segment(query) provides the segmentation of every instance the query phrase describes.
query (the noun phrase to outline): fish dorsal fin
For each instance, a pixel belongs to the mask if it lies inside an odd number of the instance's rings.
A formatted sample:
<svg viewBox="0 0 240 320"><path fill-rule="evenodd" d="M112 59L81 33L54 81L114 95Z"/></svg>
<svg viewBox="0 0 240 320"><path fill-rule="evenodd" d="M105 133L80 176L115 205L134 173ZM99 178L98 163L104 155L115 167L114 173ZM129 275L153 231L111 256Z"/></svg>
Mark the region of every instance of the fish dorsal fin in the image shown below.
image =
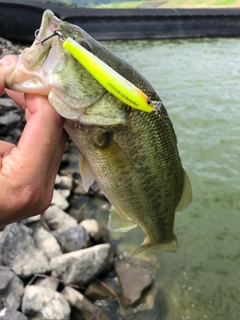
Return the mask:
<svg viewBox="0 0 240 320"><path fill-rule="evenodd" d="M192 191L190 182L188 177L185 171L183 169L183 189L182 193L181 198L177 206L175 211L178 212L180 212L187 208L190 204L192 200Z"/></svg>
<svg viewBox="0 0 240 320"><path fill-rule="evenodd" d="M110 211L108 226L109 230L114 231L122 232L126 232L134 228L138 226L133 222L127 219L122 215L113 207L112 207Z"/></svg>
<svg viewBox="0 0 240 320"><path fill-rule="evenodd" d="M81 178L82 176L83 188L86 190L84 191L88 191L89 187L92 185L95 180L95 177L91 170L87 161L85 157L80 152L79 157L79 163Z"/></svg>

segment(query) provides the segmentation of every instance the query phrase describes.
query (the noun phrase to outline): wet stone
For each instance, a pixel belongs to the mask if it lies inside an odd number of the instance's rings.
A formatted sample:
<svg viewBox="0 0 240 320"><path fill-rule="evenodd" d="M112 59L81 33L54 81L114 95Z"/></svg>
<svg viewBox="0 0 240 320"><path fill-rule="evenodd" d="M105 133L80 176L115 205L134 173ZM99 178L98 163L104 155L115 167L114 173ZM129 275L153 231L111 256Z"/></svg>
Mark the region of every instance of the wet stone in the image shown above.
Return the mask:
<svg viewBox="0 0 240 320"><path fill-rule="evenodd" d="M107 299L107 298L111 298L112 296L106 288L102 285L100 281L96 280L95 280L87 287L84 293L84 295L88 298L93 301Z"/></svg>
<svg viewBox="0 0 240 320"><path fill-rule="evenodd" d="M52 275L58 277L62 279L68 283L75 284L84 287L90 283L94 279L99 275L103 273L108 271L111 267L113 262L113 256L110 244L101 244L89 248L71 252L56 257L51 260L51 266L53 270Z"/></svg>
<svg viewBox="0 0 240 320"><path fill-rule="evenodd" d="M28 226L32 226L30 225L37 223L35 222L40 222L41 215L40 214L35 216L34 216L21 220L21 224L22 223Z"/></svg>
<svg viewBox="0 0 240 320"><path fill-rule="evenodd" d="M14 276L14 272L10 270L10 268L4 266L0 266L0 294L5 290L13 278Z"/></svg>
<svg viewBox="0 0 240 320"><path fill-rule="evenodd" d="M13 113L7 113L9 114L0 116L0 125L3 126L9 126L13 125L17 123L21 120L21 116L17 114Z"/></svg>
<svg viewBox="0 0 240 320"><path fill-rule="evenodd" d="M37 247L38 248L45 252L46 256L50 259L61 254L62 252L60 246L54 236L49 232L41 226L40 226L36 228L33 234L33 238Z"/></svg>
<svg viewBox="0 0 240 320"><path fill-rule="evenodd" d="M65 199L67 199L70 195L71 194L71 190L67 189L58 189L58 190Z"/></svg>
<svg viewBox="0 0 240 320"><path fill-rule="evenodd" d="M32 230L20 223L14 223L4 228L2 243L2 260L4 265L8 266L18 275L23 278L28 277L36 273L44 273L50 271L50 267L49 262L46 256L43 251L39 250L35 245L33 238L31 236Z"/></svg>
<svg viewBox="0 0 240 320"><path fill-rule="evenodd" d="M54 189L53 196L51 204L53 205L54 204L61 208L62 210L66 210L69 206L69 204L65 197L64 196L61 192L62 191L58 190Z"/></svg>
<svg viewBox="0 0 240 320"><path fill-rule="evenodd" d="M90 199L89 195L85 195L87 194L78 196L74 195L71 195L69 199L70 206L70 210L68 210L68 213L79 222L83 220L83 215L82 213L84 209L90 200Z"/></svg>
<svg viewBox="0 0 240 320"><path fill-rule="evenodd" d="M147 270L133 266L126 262L120 262L115 265L116 274L118 278L123 298L125 305L132 305L136 304L140 300L143 295L144 290L145 290L151 286L153 282L152 276Z"/></svg>
<svg viewBox="0 0 240 320"><path fill-rule="evenodd" d="M47 224L50 229L53 230L75 226L79 225L78 224L77 220L70 216L59 207L56 205L52 205L43 213L42 217Z"/></svg>
<svg viewBox="0 0 240 320"><path fill-rule="evenodd" d="M9 98L1 98L0 103L0 107L1 105L0 109L1 110L2 109L3 111L3 107L7 107L8 108L13 106L14 105L16 104ZM1 111L0 111L0 115L1 115ZM2 113L3 115L3 112Z"/></svg>
<svg viewBox="0 0 240 320"><path fill-rule="evenodd" d="M73 194L69 199L69 202L72 208L77 209L79 209L86 205L86 202L87 204L89 200L89 196L83 195L79 195L81 196Z"/></svg>
<svg viewBox="0 0 240 320"><path fill-rule="evenodd" d="M55 182L55 186L60 189L65 189L72 190L73 184L73 179L71 177L67 176L63 176L57 175Z"/></svg>
<svg viewBox="0 0 240 320"><path fill-rule="evenodd" d="M85 229L80 225L76 226L70 227L69 228L59 229L52 232L54 236L60 244L63 251L65 253L82 249L87 247L89 242L89 236Z"/></svg>
<svg viewBox="0 0 240 320"><path fill-rule="evenodd" d="M78 181L79 182L75 183L75 188L74 186L73 193L76 195L84 195L86 192L84 188L83 187L82 182Z"/></svg>
<svg viewBox="0 0 240 320"><path fill-rule="evenodd" d="M20 306L22 298L24 291L24 287L23 283L20 278L16 275L15 274L13 278L10 282L7 287L0 295L1 295L4 302L5 302L7 306L13 309L18 310Z"/></svg>
<svg viewBox="0 0 240 320"><path fill-rule="evenodd" d="M89 234L92 240L96 243L104 243L108 241L108 238L109 234L107 229L99 224L96 220L92 219L86 219L81 222L80 225L84 227Z"/></svg>
<svg viewBox="0 0 240 320"><path fill-rule="evenodd" d="M22 50L18 45L15 45L10 41L4 38L0 37L0 58L1 58L5 55L10 54L14 54L18 55L21 54Z"/></svg>
<svg viewBox="0 0 240 320"><path fill-rule="evenodd" d="M48 289L38 286L33 285L26 287L22 303L22 310L24 314L32 320L36 320L41 319L41 320L48 319L55 320L61 319L68 320L70 315L71 310L69 305L65 297L58 292L49 288Z"/></svg>
<svg viewBox="0 0 240 320"><path fill-rule="evenodd" d="M53 290L57 290L57 289L59 285L59 280L56 278L50 276L46 276L44 277L40 277L36 280L34 284L38 286L44 287L45 289L49 289L49 288Z"/></svg>
<svg viewBox="0 0 240 320"><path fill-rule="evenodd" d="M110 320L110 319L104 311L99 307L95 305L88 299L86 297L76 290L70 287L65 287L62 293L66 298L69 303L74 309L72 320L84 319L89 320Z"/></svg>
<svg viewBox="0 0 240 320"><path fill-rule="evenodd" d="M68 210L68 214L79 222L82 221L82 215L81 210L76 209L72 208L71 208Z"/></svg>
<svg viewBox="0 0 240 320"><path fill-rule="evenodd" d="M0 312L0 320L28 320L28 318L23 314L22 313L8 307L3 309Z"/></svg>
<svg viewBox="0 0 240 320"><path fill-rule="evenodd" d="M10 99L10 97L9 99L5 93L0 99L0 140L4 140L4 141L16 144L18 141L20 137L25 124L24 112Z"/></svg>

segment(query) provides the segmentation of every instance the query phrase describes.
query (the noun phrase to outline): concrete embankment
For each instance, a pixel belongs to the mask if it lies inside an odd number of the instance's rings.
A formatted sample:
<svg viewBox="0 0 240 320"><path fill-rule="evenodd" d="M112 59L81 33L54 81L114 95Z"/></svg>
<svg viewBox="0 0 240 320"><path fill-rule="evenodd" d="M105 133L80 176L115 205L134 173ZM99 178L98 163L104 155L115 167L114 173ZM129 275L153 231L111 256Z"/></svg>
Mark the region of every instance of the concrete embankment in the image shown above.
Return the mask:
<svg viewBox="0 0 240 320"><path fill-rule="evenodd" d="M48 8L52 10L61 19L78 25L96 39L101 40L130 39L154 39L171 38L204 37L240 36L240 8L200 9L129 9L100 9L78 8L72 8L61 5L54 5L50 3L33 2L28 0L23 1L15 0L0 0L0 10L1 14L0 25L0 36L14 41L25 42L32 42L34 38L34 32L39 28L43 11Z"/></svg>

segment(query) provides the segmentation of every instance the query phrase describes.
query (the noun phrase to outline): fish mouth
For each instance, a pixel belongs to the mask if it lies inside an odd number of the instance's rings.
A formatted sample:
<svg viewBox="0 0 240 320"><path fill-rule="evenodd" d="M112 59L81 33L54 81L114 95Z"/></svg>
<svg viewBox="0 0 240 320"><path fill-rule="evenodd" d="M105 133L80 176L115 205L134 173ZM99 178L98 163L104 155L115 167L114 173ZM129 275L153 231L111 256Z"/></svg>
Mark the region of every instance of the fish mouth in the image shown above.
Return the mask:
<svg viewBox="0 0 240 320"><path fill-rule="evenodd" d="M40 28L35 32L35 38L36 36L35 43L38 42L42 43L41 42L45 39L51 36L53 32L57 29L59 29L59 26L61 22L61 20L56 17L52 11L48 10L46 10L43 15Z"/></svg>
<svg viewBox="0 0 240 320"><path fill-rule="evenodd" d="M54 16L54 13L49 10L46 10L43 15L43 16L40 28L35 34L36 37L31 47L24 50L22 54L19 56L19 60L15 68L11 74L7 76L5 86L10 89L21 92L26 92L37 93L45 95L49 93L42 83L42 78L48 74L49 66L47 62L50 55L55 55L57 50L63 51L64 50L58 46L62 46L62 41L59 36L54 37L50 37L59 27L61 20ZM46 41L47 37L50 40Z"/></svg>
<svg viewBox="0 0 240 320"><path fill-rule="evenodd" d="M32 45L30 49L23 53L20 57L21 62L27 70L35 71L40 69L48 57L51 49L58 45L58 46L62 44L61 38L56 32L59 28L61 22L50 10L46 10L43 15L41 24L40 29L36 30L35 35L35 40ZM54 38L53 35L57 35Z"/></svg>
<svg viewBox="0 0 240 320"><path fill-rule="evenodd" d="M35 34L36 38L30 48L25 50L20 56L17 65L10 75L7 76L6 83L6 87L17 92L25 92L34 94L38 94L50 97L50 92L52 97L58 95L60 100L66 104L72 111L77 112L79 108L81 113L84 108L90 107L96 103L102 98L106 91L88 71L80 64L75 62L73 57L63 48L63 41L70 35L81 43L85 44L91 51L92 47L87 38L80 28L62 21L56 17L52 11L46 10L43 15L40 27ZM67 77L68 67L70 64L70 71L72 70L76 73L82 75L77 79L81 79L82 86L77 86L78 94L77 99L74 89L65 91L64 82L61 77ZM92 85L88 87L85 83L91 83ZM95 89L91 90L93 86Z"/></svg>

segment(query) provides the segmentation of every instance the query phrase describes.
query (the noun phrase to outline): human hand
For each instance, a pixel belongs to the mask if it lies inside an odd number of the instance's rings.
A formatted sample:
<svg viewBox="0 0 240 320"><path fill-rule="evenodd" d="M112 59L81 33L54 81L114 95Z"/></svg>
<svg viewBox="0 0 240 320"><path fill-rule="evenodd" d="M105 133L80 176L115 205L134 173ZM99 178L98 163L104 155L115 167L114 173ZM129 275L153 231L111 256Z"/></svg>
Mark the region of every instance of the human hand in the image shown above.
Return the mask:
<svg viewBox="0 0 240 320"><path fill-rule="evenodd" d="M63 128L64 124L64 119L56 113L49 103L46 97L27 94L26 95L7 90L8 94L25 112L27 123L17 146L0 140L0 226L31 216L42 213L50 205L54 187L55 179L64 151L68 136ZM5 56L0 62L0 95L4 90L4 84L6 76L12 71L17 61L17 57L11 56Z"/></svg>

